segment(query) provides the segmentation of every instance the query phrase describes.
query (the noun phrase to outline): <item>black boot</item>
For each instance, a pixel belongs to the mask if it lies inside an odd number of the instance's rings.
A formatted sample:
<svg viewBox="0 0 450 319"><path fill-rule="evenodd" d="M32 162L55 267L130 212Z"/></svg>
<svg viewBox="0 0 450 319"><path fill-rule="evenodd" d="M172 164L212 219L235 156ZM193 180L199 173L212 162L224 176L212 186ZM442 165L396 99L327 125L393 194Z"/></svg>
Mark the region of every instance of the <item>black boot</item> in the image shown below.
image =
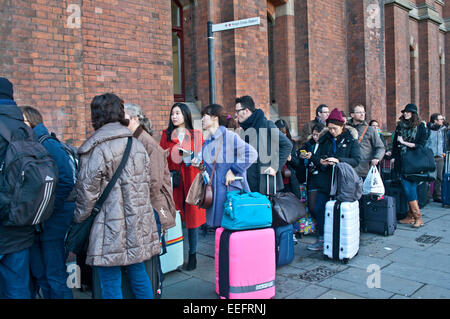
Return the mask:
<svg viewBox="0 0 450 319"><path fill-rule="evenodd" d="M184 269L190 271L196 269L197 263L196 257L196 253L192 254L189 254L189 257L188 262Z"/></svg>

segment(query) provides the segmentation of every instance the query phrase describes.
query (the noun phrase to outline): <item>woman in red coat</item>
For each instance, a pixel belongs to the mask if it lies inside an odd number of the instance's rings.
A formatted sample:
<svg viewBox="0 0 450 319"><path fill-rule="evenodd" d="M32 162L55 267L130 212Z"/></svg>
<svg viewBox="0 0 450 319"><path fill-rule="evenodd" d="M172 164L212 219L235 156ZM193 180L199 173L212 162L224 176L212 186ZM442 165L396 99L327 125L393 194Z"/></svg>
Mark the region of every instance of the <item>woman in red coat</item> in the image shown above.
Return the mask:
<svg viewBox="0 0 450 319"><path fill-rule="evenodd" d="M169 125L167 129L163 131L160 143L161 147L169 150L168 159L169 169L173 178L173 196L175 203L176 209L180 211L180 215L188 230L189 254L189 258L186 269L191 270L196 269L196 254L199 230L200 226L206 223L206 214L205 210L186 203L185 200L191 185L195 177L200 171L191 165L191 159L201 153L203 142L202 132L193 129L191 113L186 104L182 103L175 103L172 107L170 115ZM193 152L192 156L186 155L187 153L180 152L180 149Z"/></svg>

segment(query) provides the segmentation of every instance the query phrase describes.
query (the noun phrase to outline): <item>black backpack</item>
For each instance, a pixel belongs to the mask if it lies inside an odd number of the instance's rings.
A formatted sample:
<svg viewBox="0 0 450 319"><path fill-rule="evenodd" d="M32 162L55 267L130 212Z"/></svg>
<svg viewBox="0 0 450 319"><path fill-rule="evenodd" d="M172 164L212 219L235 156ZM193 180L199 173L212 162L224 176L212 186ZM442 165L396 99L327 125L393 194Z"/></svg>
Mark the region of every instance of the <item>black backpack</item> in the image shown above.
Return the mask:
<svg viewBox="0 0 450 319"><path fill-rule="evenodd" d="M0 120L0 134L8 143L6 150L4 159L0 162L0 190L3 196L7 198L8 202L8 214L4 218L1 225L8 226L20 226L37 225L48 219L52 215L55 196L55 192L58 179L58 173L56 164L45 148L39 142L35 140L32 130L28 127L21 127L13 131L9 130Z"/></svg>

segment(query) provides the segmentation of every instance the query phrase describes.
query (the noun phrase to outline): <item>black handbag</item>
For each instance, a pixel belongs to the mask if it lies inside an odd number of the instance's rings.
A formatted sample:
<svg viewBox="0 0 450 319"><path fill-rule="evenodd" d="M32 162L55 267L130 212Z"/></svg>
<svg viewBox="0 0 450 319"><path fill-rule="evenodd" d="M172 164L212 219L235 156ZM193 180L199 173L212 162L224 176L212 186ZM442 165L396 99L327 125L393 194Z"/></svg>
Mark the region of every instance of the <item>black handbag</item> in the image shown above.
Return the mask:
<svg viewBox="0 0 450 319"><path fill-rule="evenodd" d="M401 154L401 169L400 173L404 175L422 173L427 172L431 172L436 170L436 166L433 152L430 148L418 145L414 148L407 148L406 152Z"/></svg>
<svg viewBox="0 0 450 319"><path fill-rule="evenodd" d="M403 177L407 180L413 182L432 182L436 180L437 174L436 170L432 171L424 172L413 174L404 174Z"/></svg>
<svg viewBox="0 0 450 319"><path fill-rule="evenodd" d="M132 137L128 137L128 139L124 154L120 163L116 171L100 197L97 201L89 217L81 223L72 222L65 236L65 246L67 251L75 253L77 255L86 254L88 247L91 228L95 219L101 208L119 177L129 157L132 144Z"/></svg>

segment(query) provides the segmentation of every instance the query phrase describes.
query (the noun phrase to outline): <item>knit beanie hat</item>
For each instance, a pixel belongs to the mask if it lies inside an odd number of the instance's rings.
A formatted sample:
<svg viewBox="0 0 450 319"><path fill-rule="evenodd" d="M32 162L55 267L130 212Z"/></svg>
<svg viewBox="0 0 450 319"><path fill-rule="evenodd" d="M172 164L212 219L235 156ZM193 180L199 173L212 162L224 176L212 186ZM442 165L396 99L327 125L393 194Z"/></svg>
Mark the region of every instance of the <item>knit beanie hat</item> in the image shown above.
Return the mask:
<svg viewBox="0 0 450 319"><path fill-rule="evenodd" d="M8 99L13 100L13 86L11 82L6 78L2 77L0 77L0 99Z"/></svg>
<svg viewBox="0 0 450 319"><path fill-rule="evenodd" d="M326 121L327 124L330 123L337 125L342 126L345 124L345 121L343 117L341 112L336 108L332 110L329 116Z"/></svg>

